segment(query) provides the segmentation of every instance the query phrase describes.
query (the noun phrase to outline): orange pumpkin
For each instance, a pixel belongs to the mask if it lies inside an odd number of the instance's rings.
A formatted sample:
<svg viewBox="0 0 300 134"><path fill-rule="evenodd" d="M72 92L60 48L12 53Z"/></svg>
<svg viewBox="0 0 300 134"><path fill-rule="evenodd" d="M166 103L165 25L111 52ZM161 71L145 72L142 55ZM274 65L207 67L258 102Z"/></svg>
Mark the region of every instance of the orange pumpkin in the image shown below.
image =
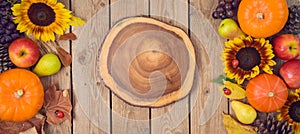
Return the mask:
<svg viewBox="0 0 300 134"><path fill-rule="evenodd" d="M0 120L15 122L19 122L27 120L35 116L41 108L44 102L44 90L41 82L38 76L31 72L27 70L23 69L11 69L0 74Z"/></svg>
<svg viewBox="0 0 300 134"><path fill-rule="evenodd" d="M288 19L288 13L289 15L288 6L286 0L242 0L239 5L237 14L238 20L238 21L243 32L247 34L256 38L265 38L273 35L279 32L285 25Z"/></svg>
<svg viewBox="0 0 300 134"><path fill-rule="evenodd" d="M281 108L285 103L288 97L288 90L286 85L283 80L278 77L278 76L271 74L261 74L257 76L250 80L246 87L246 96L248 100L248 101L251 105L252 106L259 111L264 112L273 112Z"/></svg>

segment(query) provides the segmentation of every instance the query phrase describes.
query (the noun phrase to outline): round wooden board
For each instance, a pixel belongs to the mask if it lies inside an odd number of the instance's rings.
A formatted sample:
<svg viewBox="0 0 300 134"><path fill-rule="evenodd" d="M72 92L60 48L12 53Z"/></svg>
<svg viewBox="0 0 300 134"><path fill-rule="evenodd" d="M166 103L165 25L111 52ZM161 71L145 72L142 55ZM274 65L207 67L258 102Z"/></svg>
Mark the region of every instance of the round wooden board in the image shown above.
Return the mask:
<svg viewBox="0 0 300 134"><path fill-rule="evenodd" d="M100 74L105 84L118 96L125 101L133 105L147 107L160 107L169 104L185 97L190 91L193 85L196 59L195 58L195 51L192 42L184 31L178 28L148 17L130 17L122 20L116 24L110 31L103 42L100 57Z"/></svg>

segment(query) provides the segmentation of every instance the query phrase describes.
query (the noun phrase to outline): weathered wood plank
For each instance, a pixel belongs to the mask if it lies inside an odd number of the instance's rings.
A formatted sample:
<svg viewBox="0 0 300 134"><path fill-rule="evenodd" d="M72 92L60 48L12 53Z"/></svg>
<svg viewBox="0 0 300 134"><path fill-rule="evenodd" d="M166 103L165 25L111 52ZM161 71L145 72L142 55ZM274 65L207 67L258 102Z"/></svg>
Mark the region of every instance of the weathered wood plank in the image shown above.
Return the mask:
<svg viewBox="0 0 300 134"><path fill-rule="evenodd" d="M151 108L151 132L156 134L171 133L189 133L189 120L188 116L189 112L189 97L187 97L171 105L160 108ZM187 0L150 0L150 16L157 19L167 23L178 27L188 33L188 5Z"/></svg>
<svg viewBox="0 0 300 134"><path fill-rule="evenodd" d="M196 78L197 84L196 82L195 89L191 95L191 103L195 103L195 105L191 107L191 119L193 119L191 122L191 133L224 133L225 129L222 124L222 120L221 113L228 111L228 103L226 98L221 96L221 95L217 89L219 85L210 82L211 79L218 77L218 75L222 74L222 63L220 59L222 48L223 50L223 43L225 40L220 38L220 37L216 31L217 29L218 21L211 18L211 14L217 4L218 0L211 1L203 0L191 0L190 11L190 28L192 41L196 44L196 51L198 59L197 62L199 71L198 72L198 77Z"/></svg>
<svg viewBox="0 0 300 134"><path fill-rule="evenodd" d="M110 101L110 92L104 85L101 81L98 72L98 66L97 57L103 40L105 36L109 29L109 0L96 0L98 1L90 0L85 1L77 0L73 0L72 5L73 13L77 16L82 18L88 22L82 27L74 27L73 32L79 37L77 41L72 41L72 47L73 61L72 66L73 76L73 96L74 100L73 103L74 107L73 114L73 133L110 133L110 107L109 109Z"/></svg>
<svg viewBox="0 0 300 134"><path fill-rule="evenodd" d="M121 100L116 96L112 94L112 133L144 133L142 134L150 133L149 127L149 110L148 108L144 108L136 107L130 105ZM111 6L110 4L111 14L111 26L112 26L117 22L122 19L133 16L137 16L146 15L148 14L148 0L111 0Z"/></svg>
<svg viewBox="0 0 300 134"><path fill-rule="evenodd" d="M71 89L71 71L70 67L64 67L56 74L51 76L43 77L41 79L42 82L45 89L46 89L52 85L53 84L55 84L59 90L60 89L65 90L65 89L69 90L70 94L72 92ZM69 134L71 133L72 125L71 121L66 121L61 124L62 125L55 126L48 124L46 125L44 129L46 134L60 133ZM70 52L70 45L69 41L58 41L59 45L68 52ZM68 10L70 6L69 0L60 0L57 2L62 2L65 6ZM69 30L65 31L68 32L69 32Z"/></svg>

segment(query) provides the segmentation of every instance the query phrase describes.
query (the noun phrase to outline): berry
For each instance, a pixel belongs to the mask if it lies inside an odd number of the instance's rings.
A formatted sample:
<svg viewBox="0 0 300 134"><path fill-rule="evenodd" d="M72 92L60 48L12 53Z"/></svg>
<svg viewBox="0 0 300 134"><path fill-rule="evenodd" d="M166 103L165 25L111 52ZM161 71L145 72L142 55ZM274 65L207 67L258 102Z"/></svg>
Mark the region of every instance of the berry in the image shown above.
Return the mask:
<svg viewBox="0 0 300 134"><path fill-rule="evenodd" d="M221 19L230 18L236 20L237 20L237 15L236 17L237 13L238 7L241 0L219 0L218 4L214 11L213 10L212 17L215 19Z"/></svg>
<svg viewBox="0 0 300 134"><path fill-rule="evenodd" d="M64 113L62 111L58 110L56 110L55 113L56 117L61 118L65 117L64 116Z"/></svg>
<svg viewBox="0 0 300 134"><path fill-rule="evenodd" d="M226 4L224 0L220 0L218 4L220 5L218 6L224 6Z"/></svg>
<svg viewBox="0 0 300 134"><path fill-rule="evenodd" d="M234 11L230 10L226 11L226 16L230 18L233 17L234 17Z"/></svg>
<svg viewBox="0 0 300 134"><path fill-rule="evenodd" d="M18 38L24 36L20 32L16 30L17 25L14 23L12 18L13 18L11 7L16 3L20 3L20 0L0 0L0 36L0 44L3 44L10 43L14 40ZM18 36L16 35L17 33L18 35Z"/></svg>
<svg viewBox="0 0 300 134"><path fill-rule="evenodd" d="M231 10L232 9L232 5L230 3L226 3L224 7L226 10Z"/></svg>
<svg viewBox="0 0 300 134"><path fill-rule="evenodd" d="M225 88L223 89L224 93L224 94L229 95L231 94L231 90L227 89L229 88Z"/></svg>
<svg viewBox="0 0 300 134"><path fill-rule="evenodd" d="M224 12L225 11L223 7L217 7L216 10L218 12Z"/></svg>
<svg viewBox="0 0 300 134"><path fill-rule="evenodd" d="M214 11L212 15L212 16L214 19L218 19L220 17L218 12L216 11ZM0 30L1 30L1 29L0 28Z"/></svg>
<svg viewBox="0 0 300 134"><path fill-rule="evenodd" d="M235 59L231 61L232 67L234 68L238 67L239 63L240 62L236 59Z"/></svg>
<svg viewBox="0 0 300 134"><path fill-rule="evenodd" d="M231 3L234 8L237 8L240 2L238 1L240 0L233 0L232 3Z"/></svg>

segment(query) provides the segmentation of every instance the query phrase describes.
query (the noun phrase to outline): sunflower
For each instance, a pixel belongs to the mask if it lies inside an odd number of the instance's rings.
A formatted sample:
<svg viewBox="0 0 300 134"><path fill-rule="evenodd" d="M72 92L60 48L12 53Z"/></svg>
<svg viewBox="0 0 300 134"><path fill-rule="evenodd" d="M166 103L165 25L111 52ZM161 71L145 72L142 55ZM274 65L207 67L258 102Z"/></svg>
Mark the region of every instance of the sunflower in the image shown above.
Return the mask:
<svg viewBox="0 0 300 134"><path fill-rule="evenodd" d="M26 32L27 35L31 35L38 40L47 41L55 41L55 34L62 35L66 29L70 28L70 25L78 26L84 24L84 21L79 18L72 16L71 11L65 9L64 5L56 0L22 0L20 4L16 4L11 8L13 12L14 18L14 23L18 24L17 29L21 32Z"/></svg>
<svg viewBox="0 0 300 134"><path fill-rule="evenodd" d="M295 132L296 133L300 133L300 88L293 91L292 90L289 94L289 96L284 106L280 109L278 114L277 117L279 121L283 120L287 121L290 125L293 125Z"/></svg>
<svg viewBox="0 0 300 134"><path fill-rule="evenodd" d="M252 37L240 36L226 42L225 43L225 47L223 51L221 59L224 60L223 67L224 65L224 70L223 70L226 74L228 78L236 80L238 84L242 84L243 83L245 79L249 79L254 77L259 74L261 70L267 73L272 74L272 70L269 66L273 66L277 63L271 59L275 56L273 53L272 46L273 45L269 44L269 41L262 38L258 39L253 39Z"/></svg>

